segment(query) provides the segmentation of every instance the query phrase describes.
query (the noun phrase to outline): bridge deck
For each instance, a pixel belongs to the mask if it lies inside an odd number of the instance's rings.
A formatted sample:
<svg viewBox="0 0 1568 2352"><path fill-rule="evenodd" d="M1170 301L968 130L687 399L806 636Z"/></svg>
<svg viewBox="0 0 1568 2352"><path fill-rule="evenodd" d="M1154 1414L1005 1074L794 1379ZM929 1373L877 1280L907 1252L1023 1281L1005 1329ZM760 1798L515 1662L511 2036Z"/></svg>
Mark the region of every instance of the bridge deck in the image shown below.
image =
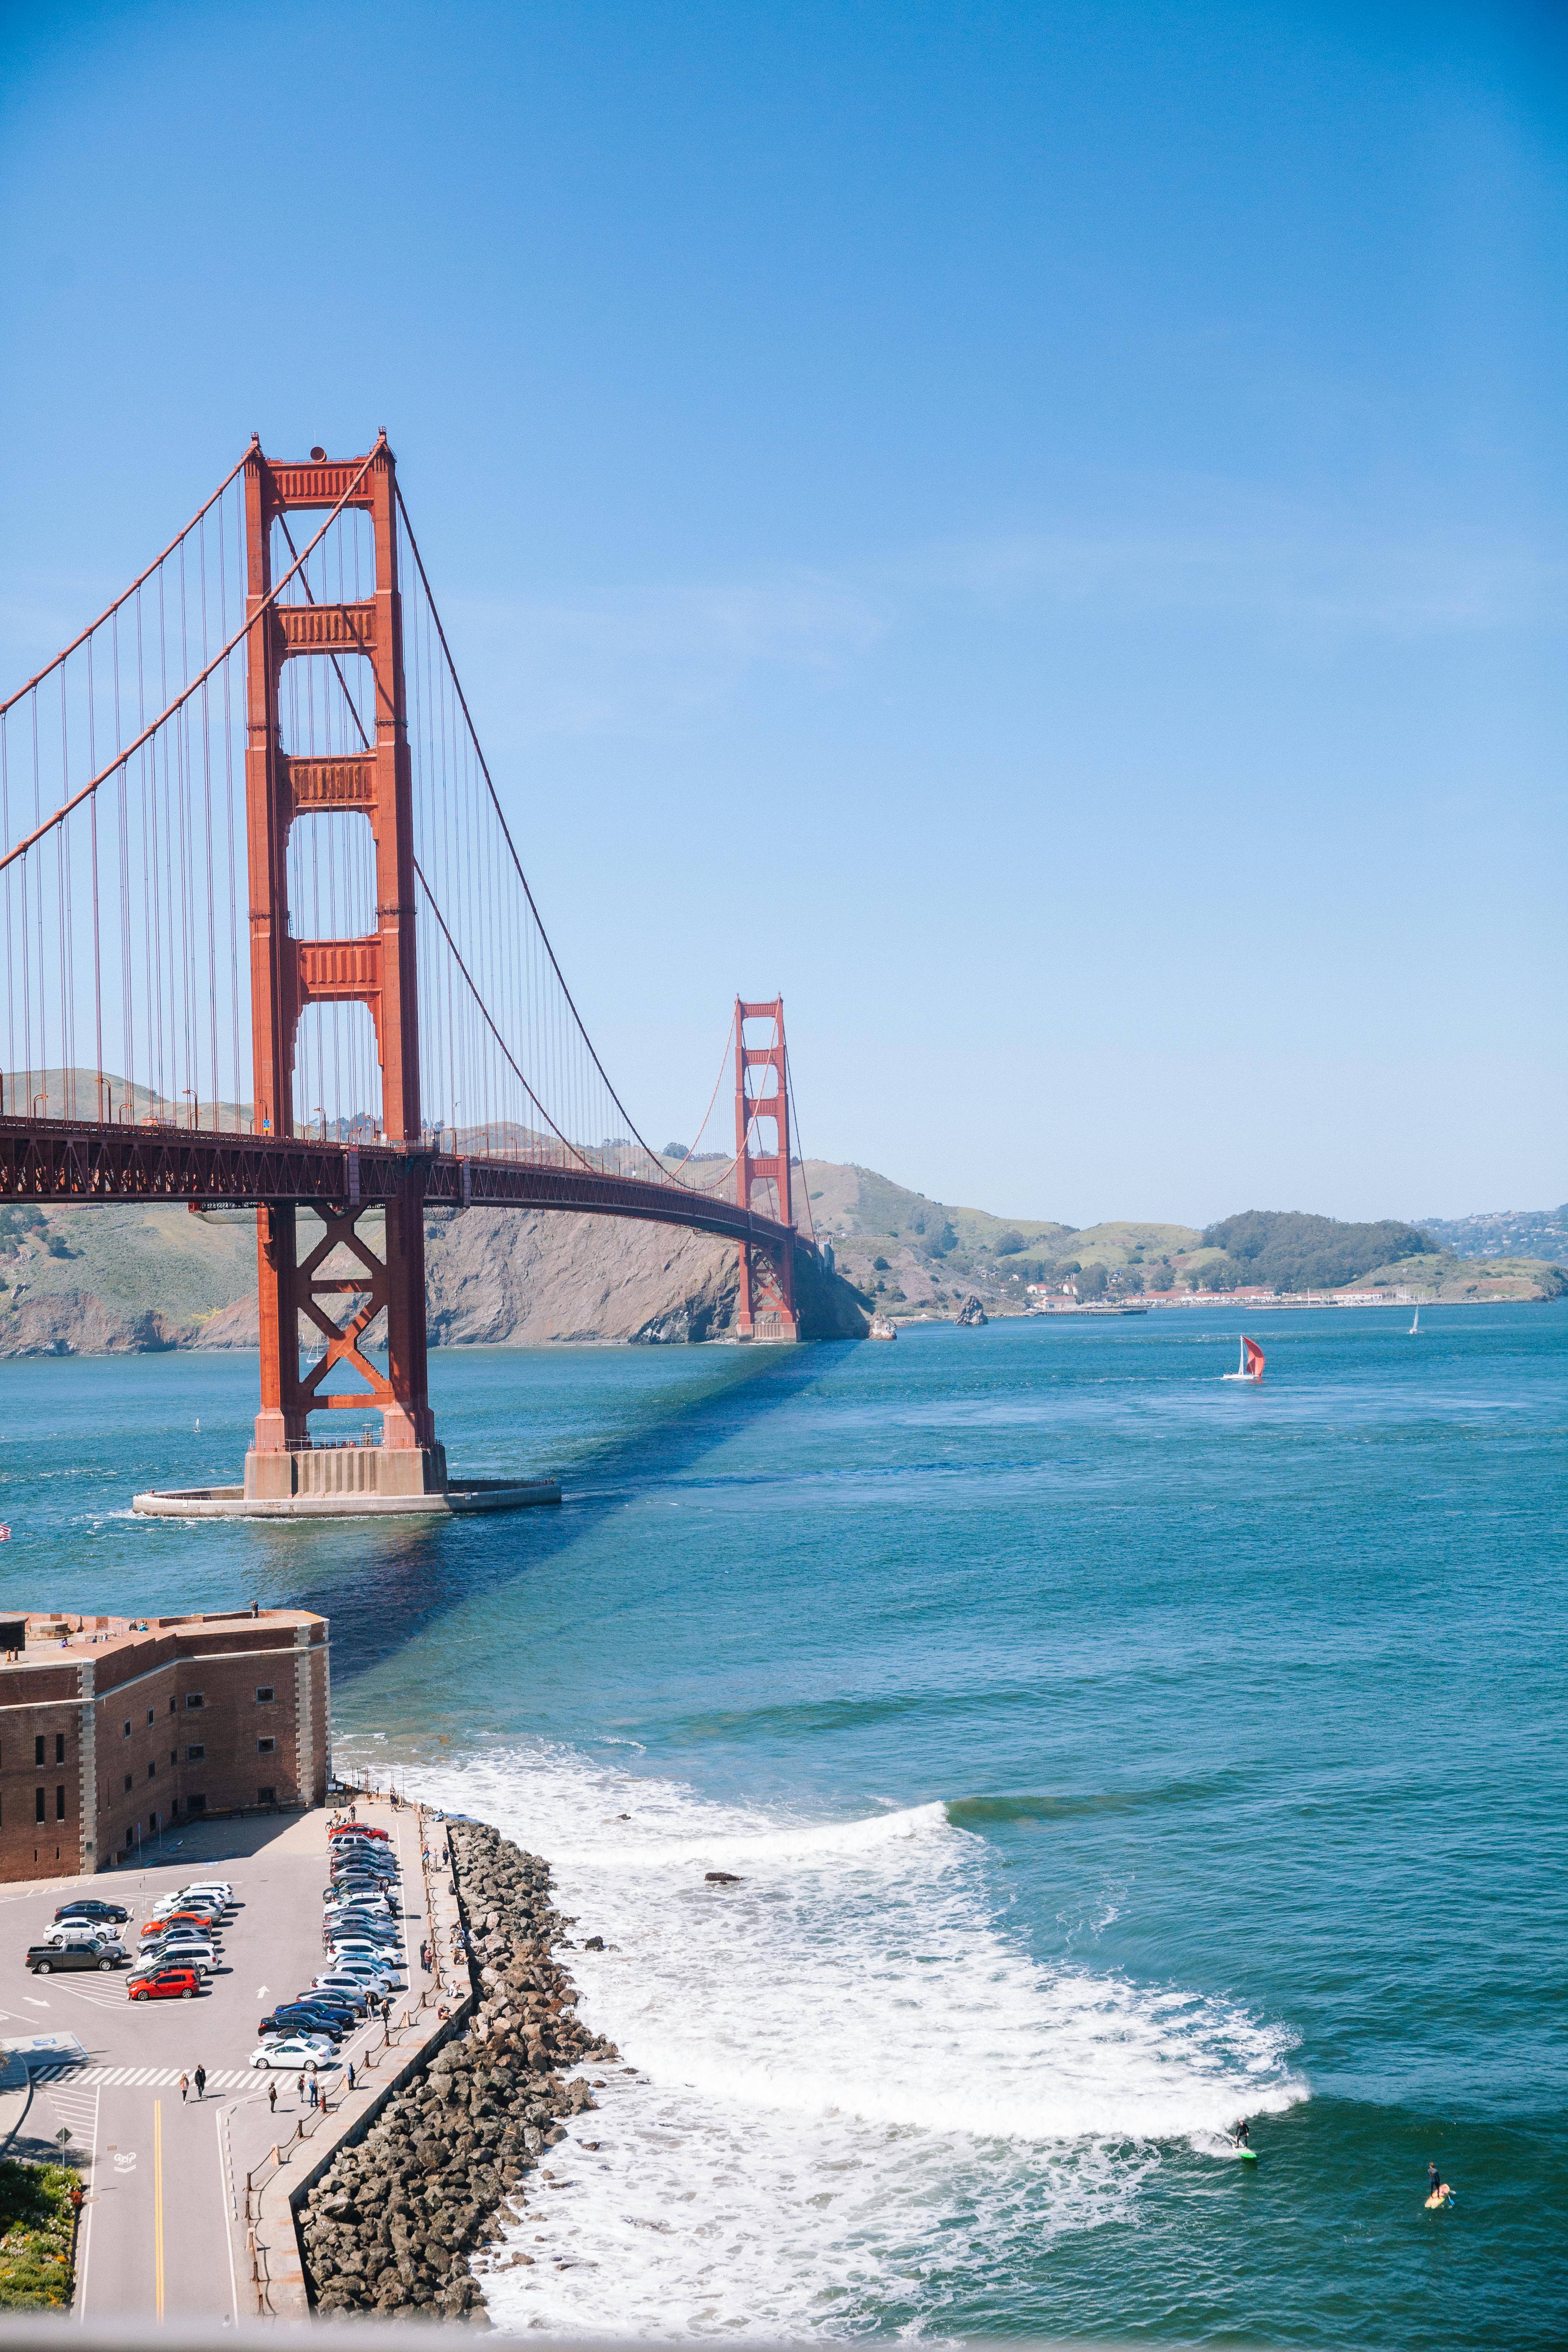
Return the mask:
<svg viewBox="0 0 1568 2352"><path fill-rule="evenodd" d="M667 1183L574 1167L372 1144L354 1147L299 1138L279 1139L168 1126L0 1118L0 1202L64 1206L132 1201L211 1205L254 1205L265 1202L374 1203L397 1195L413 1177L427 1202L574 1212L671 1224L757 1244L811 1246L795 1229L718 1197Z"/></svg>

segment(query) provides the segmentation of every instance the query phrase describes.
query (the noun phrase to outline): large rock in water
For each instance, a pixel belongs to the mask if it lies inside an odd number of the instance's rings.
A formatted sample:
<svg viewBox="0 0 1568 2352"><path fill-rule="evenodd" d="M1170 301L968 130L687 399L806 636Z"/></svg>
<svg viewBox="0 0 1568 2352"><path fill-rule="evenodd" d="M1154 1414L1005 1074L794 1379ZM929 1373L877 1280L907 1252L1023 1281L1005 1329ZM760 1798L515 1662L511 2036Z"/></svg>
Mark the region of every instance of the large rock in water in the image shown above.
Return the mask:
<svg viewBox="0 0 1568 2352"><path fill-rule="evenodd" d="M962 1326L983 1326L989 1321L978 1295L970 1294L962 1303L954 1318L955 1323Z"/></svg>

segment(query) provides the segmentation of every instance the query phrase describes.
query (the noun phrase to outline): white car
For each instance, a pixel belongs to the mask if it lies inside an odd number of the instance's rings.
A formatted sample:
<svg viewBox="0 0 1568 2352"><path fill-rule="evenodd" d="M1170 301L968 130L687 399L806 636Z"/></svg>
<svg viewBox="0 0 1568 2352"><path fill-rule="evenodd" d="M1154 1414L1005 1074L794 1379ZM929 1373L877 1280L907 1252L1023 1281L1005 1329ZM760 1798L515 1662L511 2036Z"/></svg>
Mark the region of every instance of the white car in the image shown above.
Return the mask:
<svg viewBox="0 0 1568 2352"><path fill-rule="evenodd" d="M403 1989L396 1972L352 1956L331 1955L327 1973L348 1978L363 1991L381 1995Z"/></svg>
<svg viewBox="0 0 1568 2352"><path fill-rule="evenodd" d="M333 1940L328 1945L328 1957L337 1965L348 1967L368 1967L382 1976L390 1979L397 1978L405 1972L405 1962L401 1955L380 1947L353 1939Z"/></svg>
<svg viewBox="0 0 1568 2352"><path fill-rule="evenodd" d="M380 1923L367 1923L362 1917L338 1921L323 1920L323 1933L329 1942L352 1942L374 1947L379 1950L400 1953L405 1947L401 1930L389 1922L384 1928Z"/></svg>
<svg viewBox="0 0 1568 2352"><path fill-rule="evenodd" d="M312 2074L338 2070L339 2063L332 2054L332 2044L324 2038L300 2034L291 2034L267 2041L255 2051L249 2063L252 2068L271 2068Z"/></svg>
<svg viewBox="0 0 1568 2352"><path fill-rule="evenodd" d="M138 1967L144 1969L176 1964L193 1967L203 1978L210 1975L218 1964L211 1947L200 1944L189 1944L177 1942L159 1943L142 1947L138 1958Z"/></svg>
<svg viewBox="0 0 1568 2352"><path fill-rule="evenodd" d="M312 1990L321 1992L352 1995L361 2002L366 2001L373 1987L359 1975L334 1969L319 1975L313 1981Z"/></svg>

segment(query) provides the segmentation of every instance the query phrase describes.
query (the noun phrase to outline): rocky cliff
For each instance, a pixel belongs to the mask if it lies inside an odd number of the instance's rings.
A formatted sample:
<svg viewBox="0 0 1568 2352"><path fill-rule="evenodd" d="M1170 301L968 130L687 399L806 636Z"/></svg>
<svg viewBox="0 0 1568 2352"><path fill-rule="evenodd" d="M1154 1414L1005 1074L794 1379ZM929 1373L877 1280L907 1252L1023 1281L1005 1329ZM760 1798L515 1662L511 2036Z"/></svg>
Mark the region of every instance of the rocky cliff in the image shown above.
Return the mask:
<svg viewBox="0 0 1568 2352"><path fill-rule="evenodd" d="M735 1247L713 1237L626 1220L477 1209L431 1218L427 1230L427 1299L431 1344L671 1343L723 1339L733 1334L739 1281ZM258 1343L254 1219L247 1213L108 1207L9 1214L28 1220L0 1234L0 1355L129 1352L170 1348L254 1348ZM865 1336L867 1318L852 1288L803 1252L796 1265L802 1337L813 1339Z"/></svg>

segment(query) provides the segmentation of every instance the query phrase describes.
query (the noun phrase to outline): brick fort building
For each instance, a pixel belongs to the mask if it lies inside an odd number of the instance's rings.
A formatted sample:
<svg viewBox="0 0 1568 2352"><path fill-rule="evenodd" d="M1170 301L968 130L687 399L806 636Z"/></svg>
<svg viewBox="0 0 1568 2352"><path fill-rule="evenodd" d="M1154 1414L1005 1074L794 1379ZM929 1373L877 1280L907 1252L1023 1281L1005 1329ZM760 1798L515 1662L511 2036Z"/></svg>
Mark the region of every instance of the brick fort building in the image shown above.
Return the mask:
<svg viewBox="0 0 1568 2352"><path fill-rule="evenodd" d="M66 1615L0 1618L0 1880L75 1876L132 1859L164 1829L204 1814L321 1805L328 1790L330 1727L328 1621L308 1611L255 1609L242 1613L140 1619Z"/></svg>

